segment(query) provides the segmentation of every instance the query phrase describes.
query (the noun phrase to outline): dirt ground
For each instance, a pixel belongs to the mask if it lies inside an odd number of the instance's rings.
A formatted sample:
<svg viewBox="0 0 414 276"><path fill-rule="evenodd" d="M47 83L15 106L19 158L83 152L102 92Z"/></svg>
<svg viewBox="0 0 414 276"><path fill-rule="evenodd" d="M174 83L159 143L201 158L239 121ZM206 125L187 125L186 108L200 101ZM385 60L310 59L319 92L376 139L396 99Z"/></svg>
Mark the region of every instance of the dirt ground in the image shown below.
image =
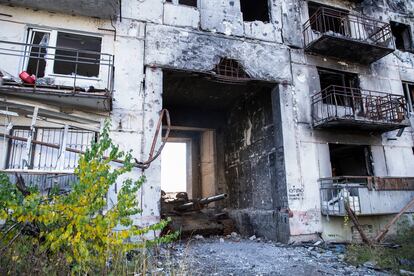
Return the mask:
<svg viewBox="0 0 414 276"><path fill-rule="evenodd" d="M200 236L193 239L172 244L162 250L166 261L175 267L173 274L198 275L309 275L388 275L387 273L364 266L358 268L350 265L344 262L343 246L339 245L329 248L325 248L311 244L306 246L300 245L285 245L269 241L265 241L252 237L249 239L234 235L233 236L205 238Z"/></svg>

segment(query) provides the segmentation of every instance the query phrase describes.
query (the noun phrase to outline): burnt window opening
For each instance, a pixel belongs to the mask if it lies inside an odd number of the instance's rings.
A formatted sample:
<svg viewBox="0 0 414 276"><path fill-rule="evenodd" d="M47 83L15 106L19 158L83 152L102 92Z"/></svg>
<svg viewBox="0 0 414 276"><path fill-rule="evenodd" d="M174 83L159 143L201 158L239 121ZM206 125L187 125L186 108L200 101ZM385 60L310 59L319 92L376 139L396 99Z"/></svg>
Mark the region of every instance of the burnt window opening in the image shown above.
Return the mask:
<svg viewBox="0 0 414 276"><path fill-rule="evenodd" d="M166 2L176 4L188 6L195 7L197 8L197 4L198 0L166 0Z"/></svg>
<svg viewBox="0 0 414 276"><path fill-rule="evenodd" d="M373 176L372 156L371 153L370 146L364 145L357 145L335 144L329 144L330 159L331 163L332 175L333 177L344 176Z"/></svg>
<svg viewBox="0 0 414 276"><path fill-rule="evenodd" d="M393 36L394 36L396 48L399 50L404 51L413 51L413 45L410 26L397 22L391 21L390 23Z"/></svg>
<svg viewBox="0 0 414 276"><path fill-rule="evenodd" d="M248 22L257 21L261 21L267 23L270 21L269 11L268 0L240 0L241 10L241 11L243 15L243 21Z"/></svg>
<svg viewBox="0 0 414 276"><path fill-rule="evenodd" d="M45 56L47 52L46 48L49 43L50 33L46 32L30 30L29 31L28 43L32 45L28 51L29 52L27 65L26 70L30 75L34 75L38 78L41 78L45 76L46 61ZM39 47L35 46L39 44Z"/></svg>
<svg viewBox="0 0 414 276"><path fill-rule="evenodd" d="M359 99L360 99L361 93L359 89L359 82L358 75L350 73L318 68L318 71L323 100L323 103L329 104L333 104L339 106L354 106Z"/></svg>
<svg viewBox="0 0 414 276"><path fill-rule="evenodd" d="M349 12L345 10L332 7L313 2L308 2L308 6L309 18L312 30L317 31L323 33L331 31L331 32L338 33L343 35L347 35L350 33L349 29L348 16ZM321 12L323 8L323 13Z"/></svg>
<svg viewBox="0 0 414 276"><path fill-rule="evenodd" d="M403 86L404 94L407 104L407 110L410 112L414 112L414 83L404 82L403 81Z"/></svg>
<svg viewBox="0 0 414 276"><path fill-rule="evenodd" d="M98 77L99 75L101 46L102 42L102 38L62 32L58 32L57 37L54 67L53 68L53 72L57 74L71 75L74 74L87 77ZM66 48L69 50L61 49L58 48Z"/></svg>
<svg viewBox="0 0 414 276"><path fill-rule="evenodd" d="M220 62L217 64L213 71L214 75L213 75L216 79L220 81L234 83L245 82L250 80L250 77L244 69L243 67L237 60L225 58L221 58Z"/></svg>

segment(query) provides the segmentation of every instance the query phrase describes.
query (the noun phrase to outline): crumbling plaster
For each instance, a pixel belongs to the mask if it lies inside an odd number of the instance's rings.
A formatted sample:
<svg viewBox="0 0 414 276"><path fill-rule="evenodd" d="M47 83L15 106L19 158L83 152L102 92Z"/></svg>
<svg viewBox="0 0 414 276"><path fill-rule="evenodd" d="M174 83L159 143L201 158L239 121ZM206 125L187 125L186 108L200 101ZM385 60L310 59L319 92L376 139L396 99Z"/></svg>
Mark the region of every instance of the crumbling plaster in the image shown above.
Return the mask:
<svg viewBox="0 0 414 276"><path fill-rule="evenodd" d="M284 140L286 172L288 191L289 207L293 214L290 220L290 232L293 240L295 235L304 235L328 231L328 222L321 217L318 179L322 177L331 177L328 143L363 144L372 146L374 170L376 176L413 176L414 164L412 148L413 144L412 132L411 128L407 128L402 137L396 138L396 131L380 135L347 131L340 131L318 130L312 128L311 111L311 95L320 91L319 78L316 67L320 67L355 73L359 76L361 89L371 90L403 95L401 80L412 80L410 73L413 69L414 55L398 51L369 66L350 63L346 61L306 54L300 49L291 49L292 63L292 85L281 87L283 113L283 135L290 138ZM349 9L356 8L355 4L345 1L314 1L332 6ZM379 19L387 21L394 18L399 18L397 13L391 16L387 14L379 14L377 10L373 17ZM307 6L306 2L302 2L302 24L308 19Z"/></svg>
<svg viewBox="0 0 414 276"><path fill-rule="evenodd" d="M105 19L113 18L117 16L119 11L119 0L79 0L75 1L55 0L1 0L0 3L3 4L7 4L12 6L16 5L17 6L30 7L36 10L45 10L73 15L79 15L92 17L107 18Z"/></svg>
<svg viewBox="0 0 414 276"><path fill-rule="evenodd" d="M145 64L152 66L199 72L208 72L213 70L215 66L219 62L221 57L225 57L238 60L244 67L246 71L253 79L277 82L291 82L290 56L288 48L278 44L261 43L257 41L251 41L219 35L210 34L210 35L200 32L181 29L173 27L148 24L146 32Z"/></svg>

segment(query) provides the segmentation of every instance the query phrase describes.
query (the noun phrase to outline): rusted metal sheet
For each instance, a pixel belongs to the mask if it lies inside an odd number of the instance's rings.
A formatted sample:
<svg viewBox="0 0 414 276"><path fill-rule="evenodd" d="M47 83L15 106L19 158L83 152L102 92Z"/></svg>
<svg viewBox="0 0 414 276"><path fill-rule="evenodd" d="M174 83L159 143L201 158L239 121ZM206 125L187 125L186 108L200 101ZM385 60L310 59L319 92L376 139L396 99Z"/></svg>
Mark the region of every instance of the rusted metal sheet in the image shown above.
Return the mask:
<svg viewBox="0 0 414 276"><path fill-rule="evenodd" d="M385 191L406 190L414 190L414 177L376 177L374 182L374 186L375 190L380 191Z"/></svg>

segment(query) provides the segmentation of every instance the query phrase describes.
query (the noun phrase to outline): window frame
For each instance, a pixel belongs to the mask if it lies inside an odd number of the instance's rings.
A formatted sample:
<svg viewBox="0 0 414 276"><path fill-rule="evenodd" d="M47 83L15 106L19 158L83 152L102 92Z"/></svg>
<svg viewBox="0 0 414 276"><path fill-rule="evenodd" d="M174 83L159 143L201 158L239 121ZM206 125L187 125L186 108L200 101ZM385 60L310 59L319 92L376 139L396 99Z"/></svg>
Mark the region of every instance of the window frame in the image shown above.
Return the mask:
<svg viewBox="0 0 414 276"><path fill-rule="evenodd" d="M65 33L77 35L87 36L89 37L100 38L101 42L100 49L101 47L100 55L102 55L103 37L102 35L82 32L78 32L70 30L60 29L54 29L33 27L29 26L26 31L26 43L31 44L34 32L40 32L49 33L49 40L48 47L46 55L49 55L53 57L52 59L46 59L46 61L44 77L52 77L69 78L73 79L73 75L69 74L62 74L54 72L55 58L57 43L58 33ZM93 80L97 81L101 80L102 76L102 67L103 66L99 65L98 70L98 76L94 76L90 77L81 75L76 75L76 78L80 79ZM30 59L30 54L31 48L29 45L25 50L25 57L23 57L22 66L22 70L25 71L27 70L28 63ZM102 56L99 57L102 58Z"/></svg>
<svg viewBox="0 0 414 276"><path fill-rule="evenodd" d="M407 106L407 111L410 112L414 112L414 82L402 81L404 96L406 100ZM412 88L412 93L410 93L410 88L409 90L410 85Z"/></svg>
<svg viewBox="0 0 414 276"><path fill-rule="evenodd" d="M333 12L337 12L338 14L338 18L335 19L342 22L341 23L345 22L347 23L341 26L342 29L339 29L339 32L335 30L321 30L321 29L317 27L324 24L316 24L317 22L314 24L309 25L311 26L312 31L316 32L325 33L329 31L347 36L351 33L351 31L349 21L349 17L350 11L345 9L332 6L312 1L308 1L307 3L308 19L311 20L311 17L318 12L319 9L322 8L327 9ZM310 13L311 9L314 9L314 12L312 14ZM329 15L324 15L327 16Z"/></svg>
<svg viewBox="0 0 414 276"><path fill-rule="evenodd" d="M329 69L321 67L317 67L317 69L321 91L322 92L330 86L336 84L332 84L322 88L321 74L325 73L326 74L330 74L334 75L334 74L342 77L342 87L346 88L346 94L352 96L357 97L361 95L353 95L353 93L360 91L360 82L358 74ZM353 100L349 101L351 99L344 98L344 96L338 95L334 96L339 98L339 101L337 100L333 103L327 100L330 98L325 98L324 93L322 93L323 101L324 104L332 104L337 106L346 107L352 107L356 104ZM352 86L350 80L351 76L355 78L356 84L355 86Z"/></svg>
<svg viewBox="0 0 414 276"><path fill-rule="evenodd" d="M413 39L412 26L408 24L403 23L396 21L391 20L390 23L391 30L395 46L396 49L403 52L409 52L414 53L414 43ZM396 38L393 29L393 25L396 25L394 24L399 25L397 24L404 25L406 30L405 30L408 36L408 38L407 36L408 42L403 40L404 47L403 48L399 48L397 47ZM406 43L409 43L408 48L406 48Z"/></svg>

